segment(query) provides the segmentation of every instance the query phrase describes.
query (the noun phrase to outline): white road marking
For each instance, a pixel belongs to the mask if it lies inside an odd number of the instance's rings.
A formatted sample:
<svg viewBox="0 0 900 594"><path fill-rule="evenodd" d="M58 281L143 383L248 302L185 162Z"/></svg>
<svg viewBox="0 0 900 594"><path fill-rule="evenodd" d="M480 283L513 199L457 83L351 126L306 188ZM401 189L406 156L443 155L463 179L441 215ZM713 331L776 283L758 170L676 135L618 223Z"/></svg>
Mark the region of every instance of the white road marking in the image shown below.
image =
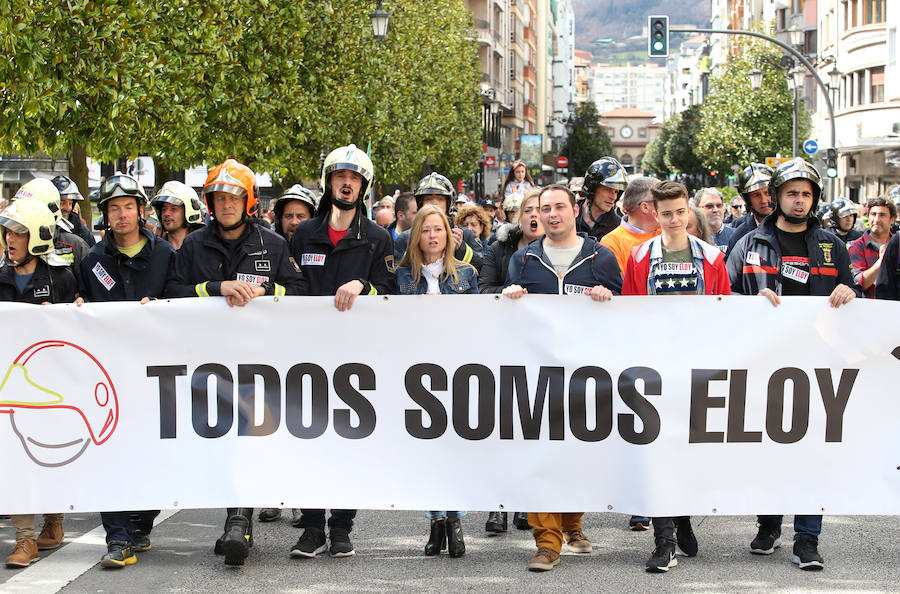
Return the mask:
<svg viewBox="0 0 900 594"><path fill-rule="evenodd" d="M105 529L100 525L89 532L70 542L52 554L18 573L0 586L2 592L27 592L31 594L52 594L59 591L98 563L100 559L106 551ZM180 510L162 510L155 520L155 527L179 511Z"/></svg>

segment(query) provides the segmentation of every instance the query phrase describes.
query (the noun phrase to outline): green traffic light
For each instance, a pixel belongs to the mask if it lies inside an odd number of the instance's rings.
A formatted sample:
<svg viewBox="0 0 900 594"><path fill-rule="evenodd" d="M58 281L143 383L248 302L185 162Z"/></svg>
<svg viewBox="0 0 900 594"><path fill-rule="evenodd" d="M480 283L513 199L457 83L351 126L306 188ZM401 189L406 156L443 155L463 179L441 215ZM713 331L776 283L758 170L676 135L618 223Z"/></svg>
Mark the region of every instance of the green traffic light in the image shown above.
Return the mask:
<svg viewBox="0 0 900 594"><path fill-rule="evenodd" d="M664 47L664 45L662 41L656 41L653 43L653 47L654 51L661 51Z"/></svg>
<svg viewBox="0 0 900 594"><path fill-rule="evenodd" d="M834 167L828 167L826 171L826 173L827 177L831 178L835 178L837 175L837 169Z"/></svg>

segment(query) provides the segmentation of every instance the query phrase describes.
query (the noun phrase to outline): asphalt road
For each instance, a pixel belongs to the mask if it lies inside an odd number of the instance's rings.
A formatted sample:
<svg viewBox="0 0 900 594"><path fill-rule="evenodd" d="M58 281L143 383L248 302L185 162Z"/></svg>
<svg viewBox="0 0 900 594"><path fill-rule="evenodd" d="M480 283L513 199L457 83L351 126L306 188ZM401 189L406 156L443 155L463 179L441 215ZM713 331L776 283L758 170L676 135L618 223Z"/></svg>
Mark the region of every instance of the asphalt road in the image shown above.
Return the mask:
<svg viewBox="0 0 900 594"><path fill-rule="evenodd" d="M289 558L289 551L301 532L290 525L288 513L274 523L255 523L255 545L244 568L227 568L211 548L221 532L223 510L182 510L159 522L152 535L154 550L140 554L138 564L117 570L102 569L97 563L105 550L98 514L76 514L66 518L66 544L26 570L0 570L0 592L193 592L197 591L296 592L545 592L549 590L639 592L693 591L702 592L890 592L900 591L900 517L826 517L820 547L826 562L823 572L802 572L790 562L790 542L767 558L749 554L748 545L756 531L752 517L694 517L694 528L701 548L697 558L679 558L679 564L666 574L647 574L642 567L652 550L652 532L635 533L627 530L627 517L619 514L586 514L584 522L585 533L595 546L591 555L566 555L552 572L529 573L524 565L535 549L530 531L511 530L500 536L488 536L483 529L487 513L473 512L463 520L468 554L457 560L445 554L428 558L421 553L427 538L427 522L420 512L360 511L352 537L357 553L354 557L339 559L323 555L307 561ZM8 519L0 520L0 539L5 556L12 549L14 532Z"/></svg>

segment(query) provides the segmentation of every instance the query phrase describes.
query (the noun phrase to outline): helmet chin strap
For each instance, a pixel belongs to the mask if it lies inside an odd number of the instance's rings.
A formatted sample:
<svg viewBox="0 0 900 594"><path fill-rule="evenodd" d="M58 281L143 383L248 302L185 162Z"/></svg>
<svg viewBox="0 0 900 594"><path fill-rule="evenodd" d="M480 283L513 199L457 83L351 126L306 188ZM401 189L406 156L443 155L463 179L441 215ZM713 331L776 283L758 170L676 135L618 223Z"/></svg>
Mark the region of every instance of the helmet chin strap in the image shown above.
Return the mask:
<svg viewBox="0 0 900 594"><path fill-rule="evenodd" d="M28 264L35 256L29 252L26 255L25 259L20 262L15 263L10 260L7 252L5 255L6 257L6 261L14 268L16 268Z"/></svg>
<svg viewBox="0 0 900 594"><path fill-rule="evenodd" d="M219 220L220 226L223 231L231 231L237 229L248 221L248 217L246 213L247 212L243 212L240 220L236 223L232 225L228 226L223 225Z"/></svg>
<svg viewBox="0 0 900 594"><path fill-rule="evenodd" d="M355 209L357 204L356 202L352 202L333 196L332 199L332 203L339 209L345 211L349 211Z"/></svg>

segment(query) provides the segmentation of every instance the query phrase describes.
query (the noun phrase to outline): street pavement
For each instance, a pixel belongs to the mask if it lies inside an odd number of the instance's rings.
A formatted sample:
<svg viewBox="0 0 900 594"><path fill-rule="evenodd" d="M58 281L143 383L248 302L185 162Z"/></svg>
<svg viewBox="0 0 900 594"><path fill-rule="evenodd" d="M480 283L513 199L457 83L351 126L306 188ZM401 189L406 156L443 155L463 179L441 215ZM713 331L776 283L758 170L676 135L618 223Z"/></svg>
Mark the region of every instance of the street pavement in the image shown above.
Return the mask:
<svg viewBox="0 0 900 594"><path fill-rule="evenodd" d="M545 573L528 572L524 565L535 549L530 532L514 530L496 537L483 531L487 513L473 512L463 520L467 551L463 558L425 557L422 552L427 536L427 523L421 512L361 511L351 537L358 554L349 558L291 559L288 553L301 531L291 527L289 510L275 523L255 523L255 544L244 567L228 569L211 550L224 521L224 510L164 511L152 535L153 550L139 554L138 564L121 569L102 569L97 563L105 550L98 514L74 514L66 517L66 544L56 551L42 553L43 559L25 570L0 570L0 591L5 592L264 592L613 592L835 592L900 592L900 517L847 516L825 517L820 550L826 561L824 571L805 573L791 563L790 530L784 531L785 544L770 557L750 555L748 545L755 533L753 517L694 517L694 528L701 550L696 558L679 557L679 564L666 574L647 574L642 567L653 547L652 532L629 532L626 515L590 513L584 517L584 531L595 547L591 555L565 555L556 569ZM0 520L0 540L4 557L13 547L14 531L8 519Z"/></svg>

